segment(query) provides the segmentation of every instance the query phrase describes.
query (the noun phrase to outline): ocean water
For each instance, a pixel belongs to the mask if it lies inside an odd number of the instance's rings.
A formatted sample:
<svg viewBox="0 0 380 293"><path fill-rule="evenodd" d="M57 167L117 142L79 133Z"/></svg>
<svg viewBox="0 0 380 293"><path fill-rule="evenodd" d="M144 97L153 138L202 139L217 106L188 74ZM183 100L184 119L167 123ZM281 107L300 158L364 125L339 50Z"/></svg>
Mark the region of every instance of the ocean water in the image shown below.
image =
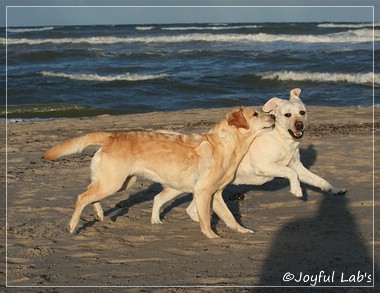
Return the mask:
<svg viewBox="0 0 380 293"><path fill-rule="evenodd" d="M260 105L273 96L287 98L291 89L297 87L302 89L301 97L307 105L349 106L358 105L373 105L373 93L379 94L380 74L373 74L373 67L379 60L380 23L285 23L238 23L234 24L202 24L87 26L59 26L18 28L7 28L6 33L0 36L1 57L7 55L7 74L0 77L3 81L7 80L7 90L8 118L38 118L91 116L104 113L115 114L169 111L197 108L229 107L243 105ZM1 108L0 117L5 118L5 107Z"/></svg>

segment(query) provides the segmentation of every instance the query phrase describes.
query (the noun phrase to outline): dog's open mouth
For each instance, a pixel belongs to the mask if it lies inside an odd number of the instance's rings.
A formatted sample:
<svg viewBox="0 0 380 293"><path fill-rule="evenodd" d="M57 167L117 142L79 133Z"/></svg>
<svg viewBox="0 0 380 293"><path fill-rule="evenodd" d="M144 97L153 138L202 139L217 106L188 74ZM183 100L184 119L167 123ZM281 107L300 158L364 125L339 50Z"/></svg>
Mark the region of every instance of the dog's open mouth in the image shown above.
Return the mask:
<svg viewBox="0 0 380 293"><path fill-rule="evenodd" d="M288 129L288 131L293 138L297 140L302 138L304 133L304 131L297 131L293 132L292 130Z"/></svg>

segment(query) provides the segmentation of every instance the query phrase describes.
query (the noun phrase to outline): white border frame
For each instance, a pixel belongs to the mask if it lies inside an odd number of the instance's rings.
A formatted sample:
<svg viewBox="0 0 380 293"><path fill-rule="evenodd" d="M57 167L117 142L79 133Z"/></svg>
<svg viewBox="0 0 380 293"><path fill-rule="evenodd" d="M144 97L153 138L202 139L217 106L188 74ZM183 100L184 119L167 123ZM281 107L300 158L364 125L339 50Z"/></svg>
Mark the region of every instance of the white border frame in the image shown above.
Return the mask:
<svg viewBox="0 0 380 293"><path fill-rule="evenodd" d="M6 19L5 23L6 49L6 66L5 70L6 76L6 100L5 104L6 108L5 123L6 134L5 145L6 154L5 159L6 165L5 169L6 173L5 176L6 208L5 231L6 235L5 240L5 288L326 288L375 288L375 6L339 6L335 5L331 6L187 6L131 6L127 5L123 6L40 6L10 6L6 5ZM7 42L8 38L8 8L64 8L70 8L155 8L275 8L320 8L324 7L335 8L372 8L372 23L373 37L372 44L373 50L372 54L373 68L373 80L372 89L373 95L372 99L373 105L372 115L373 121L372 146L373 146L372 155L372 160L373 164L372 171L372 189L373 193L372 200L372 258L373 267L372 270L372 285L364 286L308 286L304 285L300 286L238 286L213 286L197 285L191 286L187 285L183 286L151 286L147 285L139 286L67 286L30 286L8 285L8 198L8 123L8 82L7 78L8 74L8 46Z"/></svg>

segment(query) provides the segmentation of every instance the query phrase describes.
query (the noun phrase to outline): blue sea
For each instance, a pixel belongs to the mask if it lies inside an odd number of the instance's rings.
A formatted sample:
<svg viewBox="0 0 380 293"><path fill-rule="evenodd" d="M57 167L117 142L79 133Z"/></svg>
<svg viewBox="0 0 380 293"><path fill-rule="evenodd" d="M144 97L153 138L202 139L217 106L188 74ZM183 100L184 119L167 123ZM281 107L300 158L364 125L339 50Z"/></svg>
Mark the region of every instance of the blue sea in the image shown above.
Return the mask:
<svg viewBox="0 0 380 293"><path fill-rule="evenodd" d="M308 105L351 106L365 106L373 104L373 94L379 94L380 74L373 74L374 66L379 60L380 23L230 23L226 24L194 24L59 26L15 28L7 28L0 37L1 57L6 55L7 67L6 77L2 72L1 80L7 80L7 92L8 118L26 118L31 119L65 117L82 117L108 113L112 114L143 113L158 111L174 111L183 109L229 107L243 105L260 105L273 96L287 98L290 90L296 87L302 88L301 98ZM3 105L0 118L5 118L5 101L1 100Z"/></svg>

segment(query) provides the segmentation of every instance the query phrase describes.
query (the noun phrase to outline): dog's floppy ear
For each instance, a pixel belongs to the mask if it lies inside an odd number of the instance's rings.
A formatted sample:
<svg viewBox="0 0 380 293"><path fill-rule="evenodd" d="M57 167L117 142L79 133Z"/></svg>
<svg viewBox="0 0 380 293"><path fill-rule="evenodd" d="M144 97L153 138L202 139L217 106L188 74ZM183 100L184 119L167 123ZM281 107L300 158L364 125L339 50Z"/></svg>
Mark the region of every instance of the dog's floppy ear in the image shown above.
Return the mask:
<svg viewBox="0 0 380 293"><path fill-rule="evenodd" d="M243 110L244 109L240 108L227 115L227 117L228 125L233 126L237 127L235 128L240 128L249 129L249 124L243 114Z"/></svg>
<svg viewBox="0 0 380 293"><path fill-rule="evenodd" d="M264 106L262 108L263 111L268 113L269 112L275 109L281 101L281 99L276 97L274 97L272 98L266 102Z"/></svg>
<svg viewBox="0 0 380 293"><path fill-rule="evenodd" d="M292 101L299 100L300 98L301 89L297 88L293 89L290 92L290 101Z"/></svg>

